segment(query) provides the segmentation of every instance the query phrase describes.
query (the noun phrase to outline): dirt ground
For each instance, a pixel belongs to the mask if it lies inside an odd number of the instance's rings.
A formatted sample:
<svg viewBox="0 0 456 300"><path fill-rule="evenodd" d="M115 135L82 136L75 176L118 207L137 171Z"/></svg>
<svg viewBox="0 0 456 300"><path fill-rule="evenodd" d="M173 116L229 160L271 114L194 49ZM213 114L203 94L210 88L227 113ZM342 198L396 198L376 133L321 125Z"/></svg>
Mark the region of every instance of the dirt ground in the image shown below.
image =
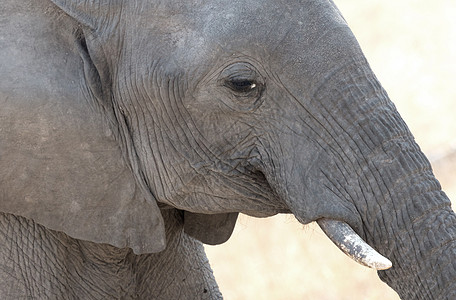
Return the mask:
<svg viewBox="0 0 456 300"><path fill-rule="evenodd" d="M357 37L372 67L422 148L430 159L437 177L450 198L456 201L456 90L454 86L456 78L456 26L454 15L456 11L456 0L444 0L431 2L424 0L381 1L335 0L337 4ZM398 299L398 295L379 280L375 271L359 266L339 252L315 225L302 226L290 216L278 216L266 219L257 219L241 216L230 240L225 244L213 247L207 246L207 253L222 291L226 299L385 299Z"/></svg>

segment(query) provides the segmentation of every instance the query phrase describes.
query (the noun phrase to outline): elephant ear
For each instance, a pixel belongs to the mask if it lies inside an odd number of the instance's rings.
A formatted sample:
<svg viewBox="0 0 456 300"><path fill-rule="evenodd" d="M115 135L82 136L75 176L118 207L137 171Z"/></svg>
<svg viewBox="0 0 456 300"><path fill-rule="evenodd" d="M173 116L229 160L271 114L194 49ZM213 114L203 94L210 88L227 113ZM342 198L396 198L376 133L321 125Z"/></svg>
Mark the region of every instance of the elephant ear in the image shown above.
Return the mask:
<svg viewBox="0 0 456 300"><path fill-rule="evenodd" d="M165 248L165 237L164 222L156 202L149 193L139 186L117 142L115 129L108 125L107 119L112 119L105 110L96 108L89 100L90 89L98 87L95 79L92 83L93 87L87 87L88 74L97 75L88 55L85 59L75 45L75 39L69 38L69 33L74 32L74 20L66 16L59 16L60 27L55 25L46 11L37 9L26 18L16 18L0 29L0 34L5 40L2 49L0 81L0 187L0 211L26 217L51 229L64 232L74 238L113 245L120 248L130 247L136 254L158 252ZM73 4L79 1L65 2Z"/></svg>
<svg viewBox="0 0 456 300"><path fill-rule="evenodd" d="M94 113L90 111L81 111L78 107L46 101L43 107L35 103L26 107L21 98L11 97L7 102L1 104L11 113L5 116L0 112L0 120L12 124L0 132L1 146L0 170L1 192L0 210L32 219L50 229L64 232L74 238L113 245L120 248L127 247L132 248L136 254L162 251L165 246L164 224L159 210L155 202L147 201L146 197L138 187L129 168L124 162L120 150L108 129L102 130L102 124L89 116ZM14 122L13 118L18 118L22 122Z"/></svg>
<svg viewBox="0 0 456 300"><path fill-rule="evenodd" d="M109 129L103 126L103 121L95 117L96 113L89 109L84 109L84 103L77 99L69 99L60 95L50 95L50 99L30 99L36 90L28 89L29 95L11 95L2 104L0 115L3 124L10 124L0 131L0 173L1 191L0 210L29 218L51 229L62 231L75 238L101 243L107 243L121 248L130 246L136 254L162 251L165 246L164 223L155 201L147 201L148 197L138 187L130 169L125 163L120 150Z"/></svg>

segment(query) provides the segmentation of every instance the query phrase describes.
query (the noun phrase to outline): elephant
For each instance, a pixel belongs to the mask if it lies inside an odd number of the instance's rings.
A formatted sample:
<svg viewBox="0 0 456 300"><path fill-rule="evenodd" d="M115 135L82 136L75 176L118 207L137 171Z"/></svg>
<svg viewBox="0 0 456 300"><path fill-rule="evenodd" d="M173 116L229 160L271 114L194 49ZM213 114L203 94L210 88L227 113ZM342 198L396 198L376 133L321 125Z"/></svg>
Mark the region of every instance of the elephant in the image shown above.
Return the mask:
<svg viewBox="0 0 456 300"><path fill-rule="evenodd" d="M0 156L0 252L0 294L2 299L36 298L41 299L218 299L222 297L201 243L216 245L228 241L240 212L257 218L292 213L302 225L316 221L339 248L358 262L378 270L378 276L404 299L454 299L456 295L456 218L450 202L434 175L431 165L371 69L354 35L332 0L255 1L251 0L180 1L136 0L3 0L1 5Z"/></svg>

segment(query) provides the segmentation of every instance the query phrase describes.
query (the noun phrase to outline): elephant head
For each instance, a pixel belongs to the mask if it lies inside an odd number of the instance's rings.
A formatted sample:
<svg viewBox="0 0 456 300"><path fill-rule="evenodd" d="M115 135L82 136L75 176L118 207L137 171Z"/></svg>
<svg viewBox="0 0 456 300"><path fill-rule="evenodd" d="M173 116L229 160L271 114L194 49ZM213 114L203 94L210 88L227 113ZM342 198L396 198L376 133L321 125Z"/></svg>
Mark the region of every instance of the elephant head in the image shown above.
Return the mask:
<svg viewBox="0 0 456 300"><path fill-rule="evenodd" d="M55 42L43 45L54 52L54 65L36 56L36 70L50 75L42 84L53 97L41 96L39 84L34 95L22 96L32 108L18 113L21 103L13 105L6 100L3 106L16 108L15 116L29 121L19 124L6 115L2 116L11 127L2 139L8 141L7 161L15 163L16 168L1 179L10 186L4 192L11 201L2 201L2 211L23 215L52 229L63 231L76 238L131 248L137 253L161 251L166 245L161 210L176 209L182 211L186 232L206 243L219 244L229 238L239 212L260 218L290 212L304 225L316 220L341 248L353 247L355 251L366 244L351 241L360 237L392 261L392 269L379 272L381 278L404 297L423 297L451 291L455 267L455 216L425 156L369 66L355 38L332 0L280 1L191 1L53 0L55 6L49 6L50 18L59 18L66 25L49 32ZM380 269L389 267L389 262L380 257L370 265ZM363 252L359 261L369 265L369 255Z"/></svg>

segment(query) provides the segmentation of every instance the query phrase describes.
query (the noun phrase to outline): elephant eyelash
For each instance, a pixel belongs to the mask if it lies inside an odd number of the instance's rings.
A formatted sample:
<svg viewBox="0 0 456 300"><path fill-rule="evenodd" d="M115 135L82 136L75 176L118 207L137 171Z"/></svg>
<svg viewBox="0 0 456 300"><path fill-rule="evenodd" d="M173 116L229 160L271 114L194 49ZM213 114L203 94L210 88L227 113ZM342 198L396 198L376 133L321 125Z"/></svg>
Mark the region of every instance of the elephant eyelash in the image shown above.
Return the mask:
<svg viewBox="0 0 456 300"><path fill-rule="evenodd" d="M251 92L256 89L259 85L254 81L246 79L242 79L238 80L227 80L224 85L229 88L233 91L239 93L246 94Z"/></svg>

